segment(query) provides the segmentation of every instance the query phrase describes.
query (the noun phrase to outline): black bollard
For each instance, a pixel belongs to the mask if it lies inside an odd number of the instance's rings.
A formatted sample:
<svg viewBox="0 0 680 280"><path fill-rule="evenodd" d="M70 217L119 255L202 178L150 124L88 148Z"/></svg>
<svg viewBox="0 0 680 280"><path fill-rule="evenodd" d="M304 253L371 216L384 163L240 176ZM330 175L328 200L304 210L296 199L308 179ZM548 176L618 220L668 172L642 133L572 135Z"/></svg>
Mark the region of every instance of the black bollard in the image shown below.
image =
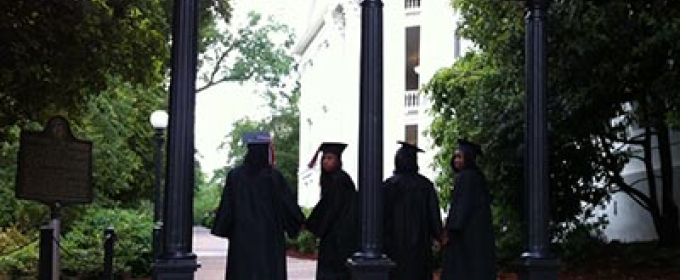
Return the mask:
<svg viewBox="0 0 680 280"><path fill-rule="evenodd" d="M113 280L114 273L113 272L114 247L116 236L113 227L108 227L104 232L104 268L103 279L108 280Z"/></svg>
<svg viewBox="0 0 680 280"><path fill-rule="evenodd" d="M49 226L43 226L40 230L39 253L39 275L38 279L43 280L52 280L53 262L53 252L54 248L53 244L53 228Z"/></svg>
<svg viewBox="0 0 680 280"><path fill-rule="evenodd" d="M159 222L154 225L153 232L153 254L154 262L161 258L162 254L162 240L163 236L162 231L162 226L161 222Z"/></svg>

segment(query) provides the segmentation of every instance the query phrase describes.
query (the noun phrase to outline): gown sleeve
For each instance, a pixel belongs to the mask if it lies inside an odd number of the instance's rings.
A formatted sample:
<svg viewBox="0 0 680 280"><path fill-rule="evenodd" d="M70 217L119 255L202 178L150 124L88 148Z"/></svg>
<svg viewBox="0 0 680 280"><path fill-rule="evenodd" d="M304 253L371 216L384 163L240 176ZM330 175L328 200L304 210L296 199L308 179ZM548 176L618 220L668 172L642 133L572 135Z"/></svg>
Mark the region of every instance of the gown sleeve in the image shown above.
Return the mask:
<svg viewBox="0 0 680 280"><path fill-rule="evenodd" d="M432 234L431 238L438 239L442 228L442 223L441 214L439 206L439 201L435 190L433 184L428 182L429 184L427 190L428 194L427 201L427 207L429 216L430 226L430 234Z"/></svg>
<svg viewBox="0 0 680 280"><path fill-rule="evenodd" d="M223 191L214 222L210 233L219 237L228 238L230 237L233 226L234 213L233 192L235 181L234 179L237 169L233 169L228 173Z"/></svg>
<svg viewBox="0 0 680 280"><path fill-rule="evenodd" d="M323 187L321 198L315 207L307 220L306 225L308 230L318 237L322 237L327 233L334 221L336 221L346 203L350 201L353 194L353 185L341 176L336 176L330 185L322 186Z"/></svg>
<svg viewBox="0 0 680 280"><path fill-rule="evenodd" d="M276 187L278 192L280 193L280 197L282 208L282 216L284 228L290 238L294 238L298 236L304 219L304 215L296 200L294 193L290 188L282 174L279 172L275 172Z"/></svg>
<svg viewBox="0 0 680 280"><path fill-rule="evenodd" d="M452 194L451 206L448 215L446 228L450 230L462 230L469 221L474 210L477 193L475 189L476 185L474 174L466 172L460 174L454 187Z"/></svg>

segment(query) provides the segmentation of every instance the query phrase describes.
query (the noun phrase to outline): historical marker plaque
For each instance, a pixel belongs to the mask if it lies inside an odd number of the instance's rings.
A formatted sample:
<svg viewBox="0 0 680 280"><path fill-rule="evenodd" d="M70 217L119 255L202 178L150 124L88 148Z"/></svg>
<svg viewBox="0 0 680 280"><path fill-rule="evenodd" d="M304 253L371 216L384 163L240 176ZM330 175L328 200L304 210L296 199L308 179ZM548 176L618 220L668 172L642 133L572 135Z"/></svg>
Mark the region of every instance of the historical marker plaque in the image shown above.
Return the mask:
<svg viewBox="0 0 680 280"><path fill-rule="evenodd" d="M92 142L76 139L71 132L70 126L65 118L58 116L50 119L42 132L22 131L20 141L16 182L16 198L34 200L49 204L57 202L62 204L75 203L90 203L93 197L92 184Z"/></svg>

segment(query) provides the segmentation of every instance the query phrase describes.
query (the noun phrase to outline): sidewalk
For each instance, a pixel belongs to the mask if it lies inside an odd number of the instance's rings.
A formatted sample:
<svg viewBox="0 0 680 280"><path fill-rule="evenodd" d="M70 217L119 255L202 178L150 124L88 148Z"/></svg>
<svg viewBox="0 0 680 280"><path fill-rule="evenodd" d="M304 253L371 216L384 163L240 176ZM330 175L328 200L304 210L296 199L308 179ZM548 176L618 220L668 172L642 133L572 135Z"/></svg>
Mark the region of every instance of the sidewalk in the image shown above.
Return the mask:
<svg viewBox="0 0 680 280"><path fill-rule="evenodd" d="M228 245L226 239L218 238L210 234L208 229L201 227L194 227L193 234L193 252L198 256L198 261L201 266L197 271L194 279L201 280L223 280L226 266L226 256ZM316 262L311 260L301 260L288 257L287 260L288 280L314 280L316 268Z"/></svg>

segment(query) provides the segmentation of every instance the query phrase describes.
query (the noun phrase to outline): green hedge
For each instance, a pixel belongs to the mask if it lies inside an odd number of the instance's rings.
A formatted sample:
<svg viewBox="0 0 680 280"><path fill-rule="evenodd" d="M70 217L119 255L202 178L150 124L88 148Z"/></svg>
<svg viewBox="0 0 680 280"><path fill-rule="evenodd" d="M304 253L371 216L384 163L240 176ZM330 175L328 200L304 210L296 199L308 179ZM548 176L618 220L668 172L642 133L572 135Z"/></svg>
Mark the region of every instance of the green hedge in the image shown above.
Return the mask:
<svg viewBox="0 0 680 280"><path fill-rule="evenodd" d="M211 228L215 216L215 212L218 207L221 198L223 187L218 185L211 185L210 184L199 187L195 194L194 201L193 220L195 225L199 225Z"/></svg>
<svg viewBox="0 0 680 280"><path fill-rule="evenodd" d="M38 252L38 244L36 234L31 234L23 233L15 226L0 229L0 275L6 275L17 278L23 276L33 276L37 275Z"/></svg>
<svg viewBox="0 0 680 280"><path fill-rule="evenodd" d="M316 237L310 232L305 230L300 233L297 238L293 239L287 239L286 241L287 249L293 249L298 251L301 253L310 254L318 252L318 241Z"/></svg>
<svg viewBox="0 0 680 280"><path fill-rule="evenodd" d="M119 275L128 274L135 276L146 276L151 275L151 266L153 261L152 250L152 242L153 222L150 211L146 210L122 209L112 209L90 208L81 219L75 222L71 230L62 237L62 270L65 275L77 275L81 274L94 275L100 275L103 271L104 264L103 260L104 252L103 246L104 242L104 230L109 227L113 227L116 234L114 249L114 272Z"/></svg>
<svg viewBox="0 0 680 280"><path fill-rule="evenodd" d="M314 254L318 253L318 240L310 231L304 230L294 239L287 238L286 243L286 248L296 250L301 253L308 254ZM302 208L303 212L306 218L310 215L312 209L308 208Z"/></svg>

